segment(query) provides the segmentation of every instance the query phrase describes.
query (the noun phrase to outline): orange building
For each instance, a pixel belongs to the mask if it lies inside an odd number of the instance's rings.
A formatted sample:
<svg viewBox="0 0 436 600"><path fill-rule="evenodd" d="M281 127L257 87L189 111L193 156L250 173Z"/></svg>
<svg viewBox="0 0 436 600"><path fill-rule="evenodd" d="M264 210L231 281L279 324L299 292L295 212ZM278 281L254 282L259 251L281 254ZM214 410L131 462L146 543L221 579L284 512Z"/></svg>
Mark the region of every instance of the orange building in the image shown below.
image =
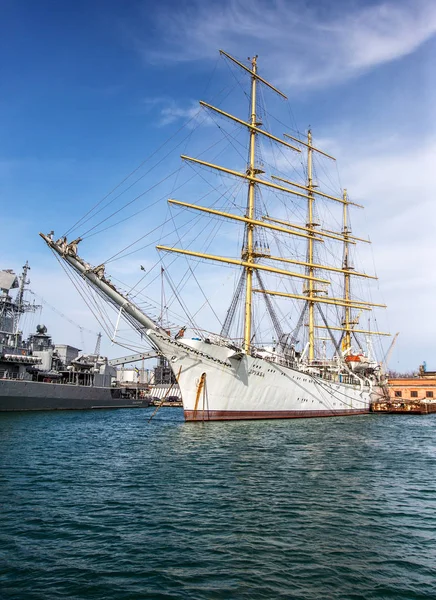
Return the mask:
<svg viewBox="0 0 436 600"><path fill-rule="evenodd" d="M436 372L427 372L424 365L419 367L419 373L415 376L411 376L395 377L389 378L388 383L389 395L391 399L416 400L425 400L429 401L436 400Z"/></svg>

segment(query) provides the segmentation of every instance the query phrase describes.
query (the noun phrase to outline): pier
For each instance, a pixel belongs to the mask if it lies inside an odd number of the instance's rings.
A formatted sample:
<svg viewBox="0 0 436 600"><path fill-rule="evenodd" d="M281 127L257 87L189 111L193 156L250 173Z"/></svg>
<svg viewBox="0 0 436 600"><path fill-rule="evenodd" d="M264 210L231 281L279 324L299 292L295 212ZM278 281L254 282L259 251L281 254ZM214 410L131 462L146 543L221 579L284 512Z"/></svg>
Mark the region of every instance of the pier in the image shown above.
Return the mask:
<svg viewBox="0 0 436 600"><path fill-rule="evenodd" d="M375 413L398 414L415 414L419 415L436 413L436 401L416 400L387 399L371 403L371 412Z"/></svg>

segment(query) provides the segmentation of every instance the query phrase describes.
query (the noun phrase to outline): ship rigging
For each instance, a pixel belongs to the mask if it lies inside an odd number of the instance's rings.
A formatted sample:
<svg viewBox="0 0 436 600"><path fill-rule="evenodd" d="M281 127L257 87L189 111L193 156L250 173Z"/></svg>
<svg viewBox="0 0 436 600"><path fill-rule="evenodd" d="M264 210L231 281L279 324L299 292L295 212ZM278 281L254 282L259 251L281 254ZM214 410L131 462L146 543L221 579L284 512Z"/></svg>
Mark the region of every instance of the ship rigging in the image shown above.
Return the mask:
<svg viewBox="0 0 436 600"><path fill-rule="evenodd" d="M234 257L160 243L155 246L159 252L239 268L240 274L219 334L199 330L199 337L189 338L180 334L182 322L178 324L178 334L174 338L164 323L134 301L135 294L122 293L105 274L106 265L91 266L78 255L80 237L69 243L65 235L55 242L50 235L40 234L63 264L69 266L98 294L118 310L118 321L122 317L170 363L181 389L185 415L188 420L201 420L348 415L368 412L371 399L382 392L384 374L373 354L370 337L390 334L359 326L360 315L385 305L356 297L353 293L353 280L376 280L376 276L355 269L351 257L351 247L370 241L354 236L351 229L350 208L363 208L349 199L347 189L338 194L319 189L314 177L314 154L335 162L333 157L314 145L310 128L305 139L284 133L285 140L264 129L258 109L260 85L286 100L285 95L259 74L257 55L251 59L248 66L221 50L221 55L250 77L249 118L245 120L204 101L200 101L201 108L248 131L248 160L245 169L231 168L182 153L181 159L194 169L212 171L246 187L246 204L242 213L172 198L168 200L169 207L178 207L210 218L244 225L240 256ZM306 155L305 181L299 182L278 174L267 179L258 152L259 137L289 152ZM295 222L270 213L261 199L264 189L282 198L294 198L305 205L305 221ZM259 344L254 307L256 297L263 298L267 314L273 326L274 340L270 346ZM317 203L321 201L341 207L341 227L332 229L321 221ZM276 300L300 303L300 309L292 332L280 317L274 304ZM336 256L340 247L341 263L321 262L319 247L332 245ZM240 307L242 311L242 337L231 336ZM271 234L277 248L277 256L271 252L267 234ZM335 310L339 322L331 323L329 308ZM340 283L341 293L331 293L334 284ZM328 337L320 338L317 331L328 333ZM305 341L304 347L298 345L301 336ZM327 344L333 350L327 356ZM366 349L361 337L366 338Z"/></svg>

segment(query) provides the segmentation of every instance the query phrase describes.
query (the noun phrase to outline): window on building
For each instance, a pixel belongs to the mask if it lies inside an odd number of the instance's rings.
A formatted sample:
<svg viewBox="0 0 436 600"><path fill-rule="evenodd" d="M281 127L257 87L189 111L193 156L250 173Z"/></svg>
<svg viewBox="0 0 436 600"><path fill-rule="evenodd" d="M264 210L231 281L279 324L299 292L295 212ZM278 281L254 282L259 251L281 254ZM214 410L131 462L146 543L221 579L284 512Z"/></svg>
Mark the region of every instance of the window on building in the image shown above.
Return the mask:
<svg viewBox="0 0 436 600"><path fill-rule="evenodd" d="M412 391L410 392L411 398L417 398L418 396L418 392L416 391Z"/></svg>
<svg viewBox="0 0 436 600"><path fill-rule="evenodd" d="M433 391L426 391L426 397L429 398L433 398Z"/></svg>
<svg viewBox="0 0 436 600"><path fill-rule="evenodd" d="M402 397L402 391L398 390L395 390L395 397Z"/></svg>

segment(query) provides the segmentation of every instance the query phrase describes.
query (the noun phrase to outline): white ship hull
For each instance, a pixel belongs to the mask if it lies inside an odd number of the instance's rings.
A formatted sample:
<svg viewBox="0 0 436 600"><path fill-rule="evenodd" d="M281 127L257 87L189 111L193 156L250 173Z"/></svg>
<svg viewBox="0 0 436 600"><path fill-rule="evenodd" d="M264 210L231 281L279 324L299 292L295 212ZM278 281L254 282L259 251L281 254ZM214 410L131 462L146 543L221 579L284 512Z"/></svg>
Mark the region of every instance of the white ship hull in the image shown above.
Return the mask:
<svg viewBox="0 0 436 600"><path fill-rule="evenodd" d="M183 403L185 419L189 421L256 419L292 418L366 414L370 411L370 402L380 395L379 387L374 388L368 383L360 384L326 380L264 359L238 354L229 348L194 340L174 341L154 331L147 331L148 335L168 359L179 382Z"/></svg>

